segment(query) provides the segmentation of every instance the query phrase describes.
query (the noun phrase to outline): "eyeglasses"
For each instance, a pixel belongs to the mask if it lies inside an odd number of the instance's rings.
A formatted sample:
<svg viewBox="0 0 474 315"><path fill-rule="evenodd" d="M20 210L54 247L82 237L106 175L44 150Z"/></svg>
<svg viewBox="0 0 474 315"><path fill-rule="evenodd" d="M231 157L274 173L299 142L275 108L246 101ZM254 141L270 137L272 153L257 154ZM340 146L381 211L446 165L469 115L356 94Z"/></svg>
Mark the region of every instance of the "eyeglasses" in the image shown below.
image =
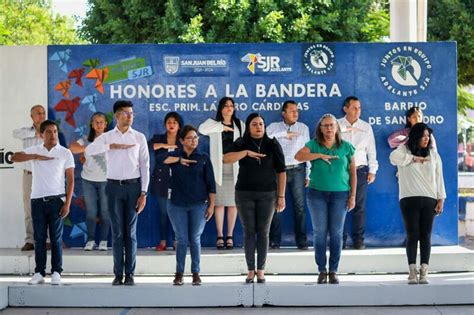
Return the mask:
<svg viewBox="0 0 474 315"><path fill-rule="evenodd" d="M132 117L135 117L136 115L136 114L132 112L122 111L117 113L124 116Z"/></svg>
<svg viewBox="0 0 474 315"><path fill-rule="evenodd" d="M199 136L189 136L184 138L185 140L189 140L191 141L196 140L196 142L199 138Z"/></svg>
<svg viewBox="0 0 474 315"><path fill-rule="evenodd" d="M324 128L333 128L337 125L333 123L331 124L321 124L321 127Z"/></svg>

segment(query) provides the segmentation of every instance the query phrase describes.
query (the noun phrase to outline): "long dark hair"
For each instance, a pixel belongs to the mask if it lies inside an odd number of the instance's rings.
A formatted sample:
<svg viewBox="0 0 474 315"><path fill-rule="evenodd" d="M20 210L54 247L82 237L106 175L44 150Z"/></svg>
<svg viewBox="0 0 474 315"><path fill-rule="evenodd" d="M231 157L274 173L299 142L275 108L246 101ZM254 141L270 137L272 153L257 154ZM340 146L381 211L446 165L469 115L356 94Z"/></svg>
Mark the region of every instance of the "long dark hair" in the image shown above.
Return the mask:
<svg viewBox="0 0 474 315"><path fill-rule="evenodd" d="M245 125L246 127L245 132L243 136L243 138L247 140L251 138L250 131L250 125L251 121L257 117L260 117L263 121L265 125L265 120L263 116L262 116L258 113L254 112L254 113L249 114L246 120ZM263 138L268 138L266 131L266 127L265 130Z"/></svg>
<svg viewBox="0 0 474 315"><path fill-rule="evenodd" d="M340 147L342 143L342 140L340 128L336 118L334 115L327 113L322 116L319 120L316 126L315 134L315 138L319 145L323 146L324 144L324 135L321 130L321 126L322 122L325 118L332 118L335 122L336 126L334 127L337 128L335 136L335 142L337 147Z"/></svg>
<svg viewBox="0 0 474 315"><path fill-rule="evenodd" d="M96 133L93 127L92 128L92 123L95 117L100 116L104 118L106 125L104 131L104 133L107 129L108 124L106 115L104 113L100 112L96 112L91 116L89 124L89 133L87 139L89 142L93 142L96 136Z"/></svg>
<svg viewBox="0 0 474 315"><path fill-rule="evenodd" d="M431 136L434 131L424 123L416 123L410 130L409 134L409 138L406 144L408 148L413 155L418 156L425 157L429 155L429 151L431 147L431 143L432 141ZM429 132L429 140L427 148L421 148L419 144L424 134L425 129Z"/></svg>
<svg viewBox="0 0 474 315"><path fill-rule="evenodd" d="M227 101L231 101L234 107L234 109L233 113L231 117L231 121L238 127L240 135L242 135L241 124L240 120L236 117L236 111L235 104L234 100L230 97L225 97L221 98L219 102L216 115L215 120L221 122L224 120L222 113L222 111L224 108Z"/></svg>
<svg viewBox="0 0 474 315"><path fill-rule="evenodd" d="M405 115L406 119L406 123L405 128L411 128L413 127L410 122L409 119L410 116L416 112L421 114L422 116L423 114L423 113L420 107L415 106L406 111Z"/></svg>

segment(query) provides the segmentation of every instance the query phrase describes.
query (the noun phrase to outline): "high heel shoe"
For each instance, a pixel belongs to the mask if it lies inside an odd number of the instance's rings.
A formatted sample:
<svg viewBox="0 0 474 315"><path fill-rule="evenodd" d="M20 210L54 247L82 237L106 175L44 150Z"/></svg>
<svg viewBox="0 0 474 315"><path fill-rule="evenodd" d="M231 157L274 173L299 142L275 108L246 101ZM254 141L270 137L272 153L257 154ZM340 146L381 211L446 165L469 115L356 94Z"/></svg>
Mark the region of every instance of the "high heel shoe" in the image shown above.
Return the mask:
<svg viewBox="0 0 474 315"><path fill-rule="evenodd" d="M219 250L223 250L225 248L225 244L224 239L222 236L218 236L216 240L216 248Z"/></svg>
<svg viewBox="0 0 474 315"><path fill-rule="evenodd" d="M256 274L255 270L252 278L251 276L251 278L247 276L246 280L245 278L245 283L247 284L254 283L254 279L256 275Z"/></svg>
<svg viewBox="0 0 474 315"><path fill-rule="evenodd" d="M232 250L234 247L233 241L233 237L231 236L227 236L225 241L225 245L227 250Z"/></svg>

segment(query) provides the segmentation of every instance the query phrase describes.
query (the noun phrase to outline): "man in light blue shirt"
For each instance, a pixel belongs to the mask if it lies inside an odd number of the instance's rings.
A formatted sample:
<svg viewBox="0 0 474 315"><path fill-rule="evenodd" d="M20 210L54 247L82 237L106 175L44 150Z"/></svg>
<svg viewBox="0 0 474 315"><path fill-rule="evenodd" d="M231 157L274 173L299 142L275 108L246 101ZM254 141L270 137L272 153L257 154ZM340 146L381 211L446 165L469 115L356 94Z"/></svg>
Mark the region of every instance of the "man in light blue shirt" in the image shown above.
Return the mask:
<svg viewBox="0 0 474 315"><path fill-rule="evenodd" d="M270 138L276 138L282 147L285 159L285 164L287 177L286 182L287 187L286 191L289 191L292 196L293 202L294 224L294 229L296 245L299 249L304 250L308 248L307 244L306 227L306 218L304 204L304 195L305 187L308 183L309 163L299 163L294 157L297 152L310 140L309 133L309 128L304 124L298 121L299 115L297 102L290 100L284 102L282 109L282 113L283 121L270 124L267 128L267 133ZM270 248L277 249L280 247L281 239L281 233L280 214L275 212L271 225L270 232Z"/></svg>

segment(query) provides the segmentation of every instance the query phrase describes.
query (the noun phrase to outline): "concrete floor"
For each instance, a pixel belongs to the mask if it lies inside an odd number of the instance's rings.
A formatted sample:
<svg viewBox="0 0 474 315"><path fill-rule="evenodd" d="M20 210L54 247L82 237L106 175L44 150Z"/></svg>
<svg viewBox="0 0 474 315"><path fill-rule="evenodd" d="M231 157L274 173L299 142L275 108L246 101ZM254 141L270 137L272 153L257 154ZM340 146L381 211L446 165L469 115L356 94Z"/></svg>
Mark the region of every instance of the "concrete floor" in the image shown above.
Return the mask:
<svg viewBox="0 0 474 315"><path fill-rule="evenodd" d="M94 314L109 315L144 315L149 314L172 315L193 315L197 314L216 315L226 314L227 315L248 314L271 315L284 315L293 314L304 315L308 314L340 315L356 315L358 314L371 315L381 314L386 315L398 314L411 315L426 315L430 314L445 315L472 315L474 312L474 305L458 306L427 306L385 307L314 307L310 308L304 307L292 308L284 307L263 307L259 308L255 307L249 308L194 308L182 309L162 308L158 309L154 308L82 308L9 308L0 312L3 315L90 315Z"/></svg>

